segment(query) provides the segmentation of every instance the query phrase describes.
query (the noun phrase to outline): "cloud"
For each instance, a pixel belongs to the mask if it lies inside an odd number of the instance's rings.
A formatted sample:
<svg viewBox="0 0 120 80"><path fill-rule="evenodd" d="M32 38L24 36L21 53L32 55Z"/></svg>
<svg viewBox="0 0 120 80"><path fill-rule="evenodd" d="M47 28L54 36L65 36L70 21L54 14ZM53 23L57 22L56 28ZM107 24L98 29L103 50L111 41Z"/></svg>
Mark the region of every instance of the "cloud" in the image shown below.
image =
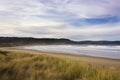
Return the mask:
<svg viewBox="0 0 120 80"><path fill-rule="evenodd" d="M109 0L89 0L91 1L85 0L28 0L18 0L20 1L14 0L0 0L0 36L23 36L23 37L27 36L32 37L36 37L63 38L69 38L75 40L89 40L87 39L98 40L102 39L109 40L120 40L120 36L119 38L120 32L120 27L119 29L120 23L120 14L119 16L120 10L120 4L119 6L120 0L113 0L115 1Z"/></svg>
<svg viewBox="0 0 120 80"><path fill-rule="evenodd" d="M25 36L30 37L28 36L35 37L46 38L46 37L50 38L54 37L52 38L68 38L74 40L108 40L106 39L113 40L120 39L119 35L120 33L120 26L119 28L120 23L116 23L118 24L103 24L98 26L94 25L96 26L92 26L90 27L92 28L88 28L91 26L82 27L81 28L79 27L75 28L74 26L67 26L66 28L66 25L62 26L53 26L55 27L51 26L50 28L50 26L46 28L46 26L44 26L38 27L40 26L26 27L23 28L19 27L19 28L17 27L13 29L12 27L12 29L8 28L7 30L3 30L4 32L2 33L7 33L3 35L5 35L9 34L10 36L13 35L14 32L14 36L23 36L23 37Z"/></svg>
<svg viewBox="0 0 120 80"><path fill-rule="evenodd" d="M118 11L120 7L119 4L120 1L118 0L111 1L109 0L99 0L101 1L96 0L92 0L88 1L84 0L72 0L71 3L69 3L67 7L69 10L70 11L76 14L80 17L90 18L97 17L113 16L119 16L118 12L120 11Z"/></svg>

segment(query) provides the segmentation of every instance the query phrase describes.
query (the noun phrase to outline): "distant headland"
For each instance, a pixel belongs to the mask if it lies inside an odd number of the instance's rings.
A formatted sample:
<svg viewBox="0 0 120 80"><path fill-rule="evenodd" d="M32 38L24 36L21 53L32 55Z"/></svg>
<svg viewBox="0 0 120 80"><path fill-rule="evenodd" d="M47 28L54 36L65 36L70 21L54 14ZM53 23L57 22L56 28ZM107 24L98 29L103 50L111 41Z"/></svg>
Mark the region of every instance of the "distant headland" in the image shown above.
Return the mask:
<svg viewBox="0 0 120 80"><path fill-rule="evenodd" d="M98 41L73 41L69 39L61 38L57 39L59 38L39 38L25 37L0 37L0 47L4 47L17 46L32 45L120 45L120 41L104 41L106 40Z"/></svg>

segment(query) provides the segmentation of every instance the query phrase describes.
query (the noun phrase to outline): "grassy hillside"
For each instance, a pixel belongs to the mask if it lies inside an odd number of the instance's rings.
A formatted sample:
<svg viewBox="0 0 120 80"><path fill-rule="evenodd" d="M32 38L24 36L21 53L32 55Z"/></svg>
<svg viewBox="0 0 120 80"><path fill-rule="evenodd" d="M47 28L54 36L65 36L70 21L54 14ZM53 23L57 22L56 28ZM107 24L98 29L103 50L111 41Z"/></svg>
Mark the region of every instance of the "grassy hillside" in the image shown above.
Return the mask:
<svg viewBox="0 0 120 80"><path fill-rule="evenodd" d="M13 46L17 46L30 45L51 45L56 44L56 45L60 44L58 45L63 44L70 44L74 42L68 39L66 39L60 38L62 39L48 38L36 38L22 37L0 37L0 47L6 47Z"/></svg>
<svg viewBox="0 0 120 80"><path fill-rule="evenodd" d="M60 38L61 39L53 38L38 38L24 37L0 37L0 47L5 47L16 46L31 45L62 45L67 44L82 45L120 45L120 41L73 41L68 39Z"/></svg>
<svg viewBox="0 0 120 80"><path fill-rule="evenodd" d="M120 70L111 69L107 69L103 67L96 67L92 65L84 63L73 62L65 59L63 59L52 57L45 55L41 55L24 53L18 52L0 51L0 80L120 80Z"/></svg>

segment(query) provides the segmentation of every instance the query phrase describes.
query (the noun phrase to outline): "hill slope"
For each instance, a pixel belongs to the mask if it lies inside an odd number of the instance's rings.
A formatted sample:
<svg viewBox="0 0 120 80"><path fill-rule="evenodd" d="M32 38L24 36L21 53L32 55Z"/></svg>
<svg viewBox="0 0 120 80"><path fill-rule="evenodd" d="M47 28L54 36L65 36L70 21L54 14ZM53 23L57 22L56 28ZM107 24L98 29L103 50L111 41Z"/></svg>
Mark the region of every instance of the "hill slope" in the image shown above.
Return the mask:
<svg viewBox="0 0 120 80"><path fill-rule="evenodd" d="M60 38L62 39L48 38L33 38L19 37L21 38L17 37L0 37L0 46L14 46L29 45L40 45L38 44L43 45L57 45L68 44L83 45L91 45L89 44L96 45L120 45L120 41L73 41L68 39Z"/></svg>

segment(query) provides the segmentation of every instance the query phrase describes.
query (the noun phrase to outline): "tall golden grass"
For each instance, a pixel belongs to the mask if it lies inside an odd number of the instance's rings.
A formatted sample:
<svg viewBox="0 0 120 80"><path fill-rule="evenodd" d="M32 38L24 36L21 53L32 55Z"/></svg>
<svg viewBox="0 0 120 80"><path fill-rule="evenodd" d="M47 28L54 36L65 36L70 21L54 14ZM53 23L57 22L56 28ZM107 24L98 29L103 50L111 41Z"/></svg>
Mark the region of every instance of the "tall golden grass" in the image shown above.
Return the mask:
<svg viewBox="0 0 120 80"><path fill-rule="evenodd" d="M69 60L52 57L45 55L30 54L26 53L16 52L0 51L0 80L120 80L120 70L108 69L101 67L96 67L93 65L88 64L81 62L82 63L74 62Z"/></svg>

